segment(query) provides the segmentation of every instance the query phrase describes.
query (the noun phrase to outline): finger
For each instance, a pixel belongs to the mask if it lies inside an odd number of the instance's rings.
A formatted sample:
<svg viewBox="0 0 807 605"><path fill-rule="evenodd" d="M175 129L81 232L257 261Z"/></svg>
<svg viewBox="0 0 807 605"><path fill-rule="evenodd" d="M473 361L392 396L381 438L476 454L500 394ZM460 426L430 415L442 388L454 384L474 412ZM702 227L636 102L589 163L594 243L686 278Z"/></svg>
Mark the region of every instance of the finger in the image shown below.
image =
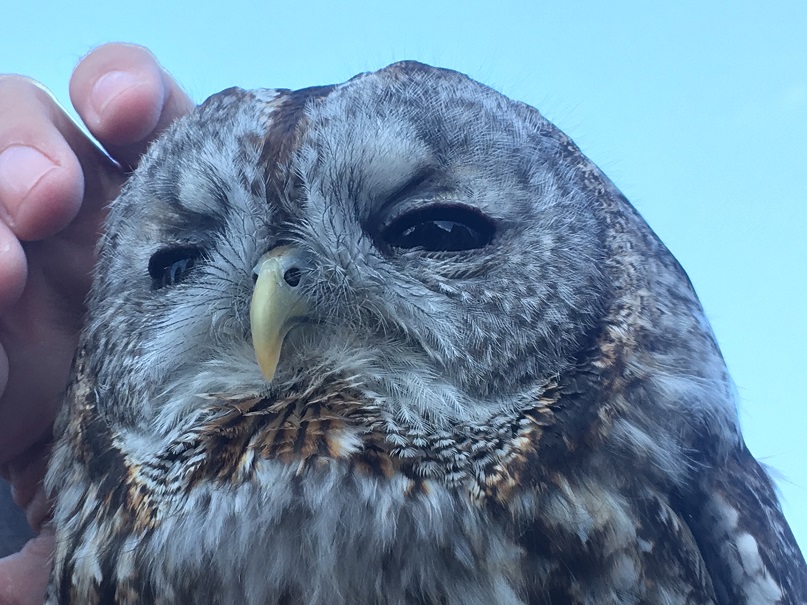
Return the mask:
<svg viewBox="0 0 807 605"><path fill-rule="evenodd" d="M151 52L142 47L128 44L108 44L95 49L83 59L75 69L70 85L71 101L91 132L118 162L129 168L134 167L150 141L176 118L189 112L194 105L191 99L162 67Z"/></svg>
<svg viewBox="0 0 807 605"><path fill-rule="evenodd" d="M84 183L80 163L72 146L82 147L79 139L86 139L56 105L45 91L29 80L16 76L0 77L0 217L20 239L40 239L61 230L75 217L81 205ZM88 140L82 146L90 145Z"/></svg>
<svg viewBox="0 0 807 605"><path fill-rule="evenodd" d="M29 525L33 530L39 532L49 513L49 504L45 494L43 481L50 452L50 444L46 442L40 442L8 464L5 469L11 485L13 499L17 506L24 511Z"/></svg>
<svg viewBox="0 0 807 605"><path fill-rule="evenodd" d="M50 558L53 551L54 539L52 532L47 530L26 544L20 553L15 554L0 560L0 602L4 605L41 605L44 601L51 562Z"/></svg>

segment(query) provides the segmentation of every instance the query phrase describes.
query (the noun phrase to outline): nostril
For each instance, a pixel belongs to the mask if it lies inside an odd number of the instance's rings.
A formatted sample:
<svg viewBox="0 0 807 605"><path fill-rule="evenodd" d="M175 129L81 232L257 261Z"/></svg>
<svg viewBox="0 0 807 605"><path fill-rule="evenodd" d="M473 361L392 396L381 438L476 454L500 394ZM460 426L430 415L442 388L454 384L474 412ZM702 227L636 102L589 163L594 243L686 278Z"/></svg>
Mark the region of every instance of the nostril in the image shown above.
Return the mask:
<svg viewBox="0 0 807 605"><path fill-rule="evenodd" d="M288 285L292 287L296 287L299 283L301 278L301 269L294 267L285 271L283 276L284 280Z"/></svg>

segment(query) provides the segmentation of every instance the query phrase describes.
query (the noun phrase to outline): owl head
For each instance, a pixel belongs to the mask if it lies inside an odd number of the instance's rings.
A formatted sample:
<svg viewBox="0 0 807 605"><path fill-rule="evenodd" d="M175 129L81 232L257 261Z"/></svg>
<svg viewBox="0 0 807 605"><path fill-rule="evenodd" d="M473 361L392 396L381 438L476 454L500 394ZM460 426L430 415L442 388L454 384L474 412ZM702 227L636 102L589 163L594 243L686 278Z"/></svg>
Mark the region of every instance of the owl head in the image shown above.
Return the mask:
<svg viewBox="0 0 807 605"><path fill-rule="evenodd" d="M83 372L91 377L100 411L139 438L158 439L200 420L210 399L282 399L292 393L351 389L374 410L374 418L415 430L487 423L503 413L529 405L549 386L570 375L589 396L552 412L564 438L581 439L605 414L621 427L622 442L657 453L667 466L688 444L681 437L708 423L734 439L733 405L723 362L686 275L625 199L571 141L534 110L454 72L405 61L340 85L291 91L230 89L211 97L192 114L178 121L150 150L109 211L85 335ZM651 426L658 442L638 444Z"/></svg>

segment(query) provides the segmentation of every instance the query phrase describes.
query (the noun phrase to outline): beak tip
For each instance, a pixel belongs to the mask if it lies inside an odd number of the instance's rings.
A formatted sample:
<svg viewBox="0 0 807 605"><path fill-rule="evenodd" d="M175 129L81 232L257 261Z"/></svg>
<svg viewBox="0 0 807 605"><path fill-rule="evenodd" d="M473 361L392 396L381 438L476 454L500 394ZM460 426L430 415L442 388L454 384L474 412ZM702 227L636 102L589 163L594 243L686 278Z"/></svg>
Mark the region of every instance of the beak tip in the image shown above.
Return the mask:
<svg viewBox="0 0 807 605"><path fill-rule="evenodd" d="M260 368L262 374L267 383L271 383L274 378L276 372L277 366L277 362L262 362L258 358L258 364Z"/></svg>

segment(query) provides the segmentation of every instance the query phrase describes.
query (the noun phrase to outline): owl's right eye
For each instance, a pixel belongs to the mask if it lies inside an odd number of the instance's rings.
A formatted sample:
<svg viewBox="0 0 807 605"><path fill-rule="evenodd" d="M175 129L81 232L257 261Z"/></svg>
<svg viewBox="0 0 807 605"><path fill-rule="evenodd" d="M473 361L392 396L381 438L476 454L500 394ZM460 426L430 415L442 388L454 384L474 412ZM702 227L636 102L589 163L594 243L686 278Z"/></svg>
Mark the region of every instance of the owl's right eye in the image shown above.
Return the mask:
<svg viewBox="0 0 807 605"><path fill-rule="evenodd" d="M149 261L148 272L152 279L152 289L155 290L174 285L184 279L204 253L201 248L190 246L177 246L162 249L153 254Z"/></svg>

